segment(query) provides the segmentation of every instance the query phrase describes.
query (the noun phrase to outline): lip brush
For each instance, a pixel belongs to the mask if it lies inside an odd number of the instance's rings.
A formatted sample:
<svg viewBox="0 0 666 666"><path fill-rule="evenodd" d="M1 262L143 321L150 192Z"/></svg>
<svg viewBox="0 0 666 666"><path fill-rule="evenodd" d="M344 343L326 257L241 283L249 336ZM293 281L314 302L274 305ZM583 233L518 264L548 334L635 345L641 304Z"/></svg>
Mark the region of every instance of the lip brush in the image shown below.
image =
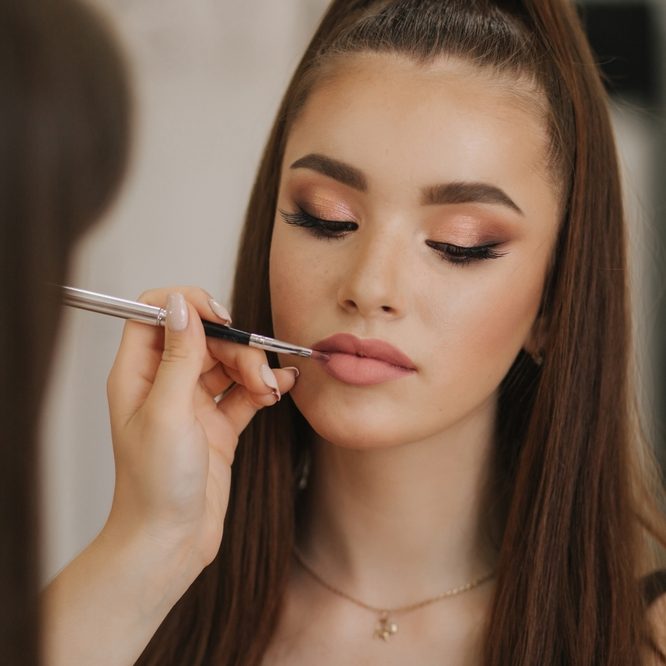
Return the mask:
<svg viewBox="0 0 666 666"><path fill-rule="evenodd" d="M165 326L167 313L164 308L71 287L62 286L63 302L67 306L157 326ZM328 361L329 357L325 354L311 349L295 345L262 335L247 332L202 319L204 330L207 336L221 339L273 352L294 355L321 361Z"/></svg>

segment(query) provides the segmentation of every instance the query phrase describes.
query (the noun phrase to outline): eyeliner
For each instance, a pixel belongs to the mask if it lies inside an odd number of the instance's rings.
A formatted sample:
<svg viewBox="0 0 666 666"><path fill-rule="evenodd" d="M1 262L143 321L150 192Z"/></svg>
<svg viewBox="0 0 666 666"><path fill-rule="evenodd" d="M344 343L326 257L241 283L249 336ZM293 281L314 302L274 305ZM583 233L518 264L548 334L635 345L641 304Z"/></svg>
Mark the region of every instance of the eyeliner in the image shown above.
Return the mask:
<svg viewBox="0 0 666 666"><path fill-rule="evenodd" d="M71 287L62 286L63 303L67 306L157 326L165 326L167 313L164 308ZM300 356L317 360L326 361L330 358L321 352L282 341L269 337L244 331L201 319L206 336L216 338L273 352Z"/></svg>

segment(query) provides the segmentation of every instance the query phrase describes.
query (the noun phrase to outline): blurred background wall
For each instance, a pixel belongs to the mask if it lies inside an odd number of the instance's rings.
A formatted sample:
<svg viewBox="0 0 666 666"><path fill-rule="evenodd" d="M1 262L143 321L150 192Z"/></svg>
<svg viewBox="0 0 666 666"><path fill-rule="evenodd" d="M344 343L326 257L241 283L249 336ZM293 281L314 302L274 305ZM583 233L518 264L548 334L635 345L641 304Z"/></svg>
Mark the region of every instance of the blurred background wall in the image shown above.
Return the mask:
<svg viewBox="0 0 666 666"><path fill-rule="evenodd" d="M629 224L631 282L634 312L634 333L636 352L637 386L646 434L655 446L662 468L666 469L666 2L662 0L585 0L580 4L589 37L605 76L612 99L612 109L623 170L625 200Z"/></svg>
<svg viewBox="0 0 666 666"><path fill-rule="evenodd" d="M133 75L136 98L134 157L122 194L104 224L89 235L79 247L71 284L132 299L150 287L183 284L201 285L225 303L229 295L236 245L243 213L262 147L284 88L324 8L327 0L196 0L93 0L109 17L125 47ZM122 321L72 310L66 311L43 427L43 488L45 547L44 577L48 580L94 536L104 523L113 493L113 460L104 386L121 335ZM637 317L637 354L640 385L650 430L663 441L665 430L656 406L666 403L666 311L664 257L666 242L666 121L664 117L666 5L662 0L639 2L587 2L589 26L599 26L605 6L647 6L654 35L654 98L623 85L616 88L614 114L624 167L631 230ZM611 63L614 53L603 51L600 55Z"/></svg>

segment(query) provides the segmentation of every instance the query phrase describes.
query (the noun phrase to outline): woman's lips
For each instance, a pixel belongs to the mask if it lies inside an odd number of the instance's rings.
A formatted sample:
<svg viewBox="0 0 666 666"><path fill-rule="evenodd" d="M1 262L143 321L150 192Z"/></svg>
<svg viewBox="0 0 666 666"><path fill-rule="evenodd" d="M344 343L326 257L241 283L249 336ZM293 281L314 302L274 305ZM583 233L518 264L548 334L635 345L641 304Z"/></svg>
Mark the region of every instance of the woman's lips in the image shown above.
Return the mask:
<svg viewBox="0 0 666 666"><path fill-rule="evenodd" d="M323 369L336 379L349 384L364 386L376 384L408 375L415 371L415 367L410 358L393 346L383 340L362 340L350 334L337 334L320 341L311 347L315 350L326 353L330 358L328 362L322 365Z"/></svg>

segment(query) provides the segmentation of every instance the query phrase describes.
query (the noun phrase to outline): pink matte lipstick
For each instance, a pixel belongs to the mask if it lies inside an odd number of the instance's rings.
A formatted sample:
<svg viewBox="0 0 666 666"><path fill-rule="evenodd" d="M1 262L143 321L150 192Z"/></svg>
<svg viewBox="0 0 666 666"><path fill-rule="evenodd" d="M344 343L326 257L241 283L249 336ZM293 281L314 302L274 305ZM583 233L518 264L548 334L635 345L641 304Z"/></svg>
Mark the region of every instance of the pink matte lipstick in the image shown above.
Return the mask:
<svg viewBox="0 0 666 666"><path fill-rule="evenodd" d="M340 332L316 343L312 348L328 356L330 361L321 367L335 379L348 384L360 386L368 386L407 376L416 371L415 365L408 356L387 342L375 339L360 339L350 334Z"/></svg>

